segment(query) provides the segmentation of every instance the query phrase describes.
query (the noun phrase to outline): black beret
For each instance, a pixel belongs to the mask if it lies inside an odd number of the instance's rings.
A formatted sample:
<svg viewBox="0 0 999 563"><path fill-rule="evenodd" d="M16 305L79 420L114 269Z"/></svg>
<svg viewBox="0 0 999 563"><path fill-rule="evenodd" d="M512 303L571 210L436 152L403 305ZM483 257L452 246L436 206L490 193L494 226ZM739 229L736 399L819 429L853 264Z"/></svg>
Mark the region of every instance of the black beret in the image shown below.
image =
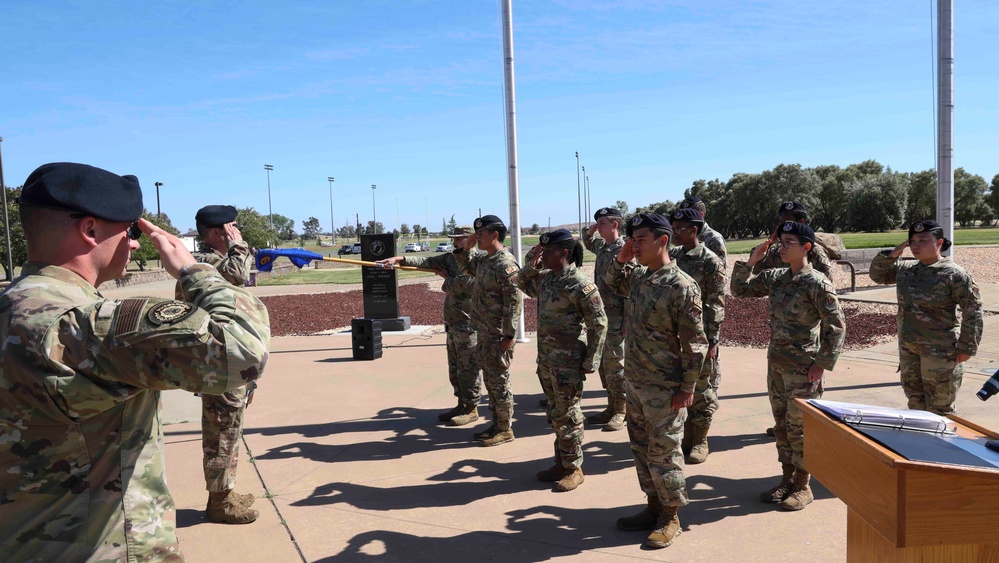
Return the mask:
<svg viewBox="0 0 999 563"><path fill-rule="evenodd" d="M131 175L121 176L105 170L88 165L73 163L49 163L41 166L32 172L26 180L18 203L62 210L73 211L115 222L135 222L143 212L142 193L137 177Z"/></svg>
<svg viewBox="0 0 999 563"><path fill-rule="evenodd" d="M626 227L627 233L629 237L635 230L643 228L656 229L665 229L672 234L672 227L668 219L660 214L652 213L640 213L631 217Z"/></svg>
<svg viewBox="0 0 999 563"><path fill-rule="evenodd" d="M911 225L908 232L908 236L911 237L915 234L926 232L932 232L937 231L942 237L943 231L943 227L938 223L932 220L924 220L915 222Z"/></svg>
<svg viewBox="0 0 999 563"><path fill-rule="evenodd" d="M702 201L699 197L695 196L691 196L686 198L680 203L679 208L693 208L697 204L702 203Z"/></svg>
<svg viewBox="0 0 999 563"><path fill-rule="evenodd" d="M574 240L572 235L567 229L558 229L548 233L542 234L540 238L540 243L544 245L550 244L554 244L566 241L567 240Z"/></svg>
<svg viewBox="0 0 999 563"><path fill-rule="evenodd" d="M672 220L675 222L679 221L699 224L703 224L704 220L699 211L693 208L681 208L674 211L672 215Z"/></svg>
<svg viewBox="0 0 999 563"><path fill-rule="evenodd" d="M603 217L622 218L620 211L616 208L612 207L607 207L601 208L594 214L594 219L598 220Z"/></svg>
<svg viewBox="0 0 999 563"><path fill-rule="evenodd" d="M498 217L494 215L486 215L476 219L474 222L474 226L476 229L496 224L503 225L505 228L505 225L502 220Z"/></svg>
<svg viewBox="0 0 999 563"><path fill-rule="evenodd" d="M798 201L790 201L782 203L778 211L778 214L797 213L801 213L807 215L808 213L806 206L802 203Z"/></svg>
<svg viewBox="0 0 999 563"><path fill-rule="evenodd" d="M814 244L815 242L815 234L813 229L809 226L805 224L792 221L787 221L781 226L779 234L781 235L786 234L796 235L800 239L804 239Z"/></svg>
<svg viewBox="0 0 999 563"><path fill-rule="evenodd" d="M197 224L210 228L222 226L235 220L238 213L236 207L229 205L211 205L201 208L196 214L196 220Z"/></svg>

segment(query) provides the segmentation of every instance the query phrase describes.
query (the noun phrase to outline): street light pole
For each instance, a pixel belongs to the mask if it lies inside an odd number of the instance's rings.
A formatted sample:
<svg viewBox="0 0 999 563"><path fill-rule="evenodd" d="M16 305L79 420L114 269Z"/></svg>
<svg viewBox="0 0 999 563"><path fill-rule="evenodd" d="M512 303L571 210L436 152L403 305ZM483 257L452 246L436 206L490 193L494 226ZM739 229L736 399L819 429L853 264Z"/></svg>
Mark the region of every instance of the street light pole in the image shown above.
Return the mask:
<svg viewBox="0 0 999 563"><path fill-rule="evenodd" d="M586 178L585 166L582 166L583 185L583 189L581 197L582 213L583 217L587 218L587 224L588 226L589 219L588 212L586 206L585 190L586 188L585 178ZM580 230L580 238L582 234L582 230Z"/></svg>
<svg viewBox="0 0 999 563"><path fill-rule="evenodd" d="M328 177L330 193L331 222L331 228L332 244L335 248L336 244L336 231L334 215L333 199L333 195L332 186L334 181L334 177Z"/></svg>
<svg viewBox="0 0 999 563"><path fill-rule="evenodd" d="M272 216L271 195L271 189L270 185L269 172L273 170L273 166L265 163L264 168L267 173L268 196L269 214L269 222L270 228L273 232L273 220Z"/></svg>
<svg viewBox="0 0 999 563"><path fill-rule="evenodd" d="M577 164L577 205L578 217L577 230L579 230L581 235L582 214L581 209L581 197L580 176L580 172L579 155L577 150L575 153Z"/></svg>
<svg viewBox="0 0 999 563"><path fill-rule="evenodd" d="M591 217L592 217L590 205L589 179L587 174L584 178L585 194L585 202L587 222L588 227L591 223Z"/></svg>
<svg viewBox="0 0 999 563"><path fill-rule="evenodd" d="M161 219L160 199L160 195L159 188L165 184L161 182L155 182L154 184L156 189L157 199L157 217Z"/></svg>
<svg viewBox="0 0 999 563"><path fill-rule="evenodd" d="M372 184L371 186L372 192L373 215L372 228L372 234L377 234L377 230L376 227L377 223L376 214L376 210L375 195L376 185Z"/></svg>
<svg viewBox="0 0 999 563"><path fill-rule="evenodd" d="M12 255L8 211L7 192L3 177L2 153L0 153L0 192L2 192L3 216L6 245L7 260L5 276L6 281L13 281L13 276ZM4 139L0 136L0 145Z"/></svg>

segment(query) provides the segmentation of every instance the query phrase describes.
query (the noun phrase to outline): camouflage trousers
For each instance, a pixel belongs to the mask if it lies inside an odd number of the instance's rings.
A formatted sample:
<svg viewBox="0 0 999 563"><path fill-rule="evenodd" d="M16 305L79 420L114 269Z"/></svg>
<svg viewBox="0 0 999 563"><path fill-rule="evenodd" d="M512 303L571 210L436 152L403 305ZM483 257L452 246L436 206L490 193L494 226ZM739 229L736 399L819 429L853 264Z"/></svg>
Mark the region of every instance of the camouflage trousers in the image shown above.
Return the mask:
<svg viewBox="0 0 999 563"><path fill-rule="evenodd" d="M204 469L207 490L211 492L222 492L235 488L237 462L245 408L244 403L247 387L241 387L219 395L202 395L203 408L202 413L202 438Z"/></svg>
<svg viewBox="0 0 999 563"><path fill-rule="evenodd" d="M555 432L556 437L554 447L557 459L561 459L562 468L572 469L581 467L583 459L582 445L584 432L583 423L584 419L580 405L583 389L583 375L579 369L550 367L544 364L538 364L538 377L548 402L547 418Z"/></svg>
<svg viewBox="0 0 999 563"><path fill-rule="evenodd" d="M656 495L663 506L683 506L688 504L682 452L680 447L686 415L686 409L672 409L671 402L676 388L627 380L627 427L640 486L648 496Z"/></svg>
<svg viewBox="0 0 999 563"><path fill-rule="evenodd" d="M489 400L489 409L492 414L494 423L501 430L509 430L513 413L513 397L510 387L510 374L509 369L513 356L513 349L504 352L500 348L500 342L501 336L484 333L479 335L476 348L480 367L482 371L483 381Z"/></svg>
<svg viewBox="0 0 999 563"><path fill-rule="evenodd" d="M446 326L447 338L446 342L449 378L455 396L463 403L478 403L481 396L481 383L476 348L477 336L475 332L469 328Z"/></svg>
<svg viewBox="0 0 999 563"><path fill-rule="evenodd" d="M804 454L803 415L793 400L797 398L812 399L821 398L823 390L823 381L808 382L808 371L811 364L792 363L785 360L775 361L771 358L768 363L767 381L769 398L775 423L774 432L778 454L778 461L782 464L792 464L804 470L803 460Z"/></svg>
<svg viewBox="0 0 999 563"><path fill-rule="evenodd" d="M623 331L621 313L615 315L608 312L608 328L598 372L600 377L602 387L607 390L610 405L624 402L626 394L626 382L624 373L625 343Z"/></svg>
<svg viewBox="0 0 999 563"><path fill-rule="evenodd" d="M711 425L713 415L719 407L717 391L717 384L720 379L720 357L712 359L706 357L700 377L696 384L694 394L694 404L687 409L688 423L693 426L706 428Z"/></svg>
<svg viewBox="0 0 999 563"><path fill-rule="evenodd" d="M899 367L902 389L908 400L908 409L926 410L942 415L955 413L955 403L963 378L963 365L956 362L956 350L953 346L937 347L899 342Z"/></svg>

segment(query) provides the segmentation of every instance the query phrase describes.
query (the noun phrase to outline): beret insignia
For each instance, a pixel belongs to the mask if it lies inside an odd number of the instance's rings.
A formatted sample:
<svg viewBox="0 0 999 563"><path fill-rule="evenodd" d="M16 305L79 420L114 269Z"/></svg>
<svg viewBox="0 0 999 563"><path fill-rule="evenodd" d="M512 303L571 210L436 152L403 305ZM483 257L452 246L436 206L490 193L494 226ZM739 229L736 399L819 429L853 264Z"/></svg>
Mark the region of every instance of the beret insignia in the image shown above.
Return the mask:
<svg viewBox="0 0 999 563"><path fill-rule="evenodd" d="M542 235L541 234L540 240L541 244L547 244L550 238L550 234L546 233Z"/></svg>
<svg viewBox="0 0 999 563"><path fill-rule="evenodd" d="M783 229L786 233L787 232L792 230L792 223L790 222L785 222Z"/></svg>
<svg viewBox="0 0 999 563"><path fill-rule="evenodd" d="M175 301L167 301L159 304L150 309L147 315L148 320L155 325L173 324L182 320L188 317L195 311L195 307L190 303Z"/></svg>
<svg viewBox="0 0 999 563"><path fill-rule="evenodd" d="M481 219L477 219L474 221L474 225L476 229L481 228L482 226L482 221Z"/></svg>
<svg viewBox="0 0 999 563"><path fill-rule="evenodd" d="M785 203L785 208L789 210L793 209L794 207L794 203L792 202L789 202Z"/></svg>
<svg viewBox="0 0 999 563"><path fill-rule="evenodd" d="M608 213L608 209L606 208L601 208L598 212L598 214L603 215L607 214Z"/></svg>
<svg viewBox="0 0 999 563"><path fill-rule="evenodd" d="M923 223L921 222L917 222L913 227L913 231L919 233L924 231L925 227Z"/></svg>
<svg viewBox="0 0 999 563"><path fill-rule="evenodd" d="M632 224L636 226L640 224L642 220L641 216L636 215L633 219L632 222Z"/></svg>
<svg viewBox="0 0 999 563"><path fill-rule="evenodd" d="M683 213L681 211L677 210L674 214L674 217L679 219L683 217Z"/></svg>

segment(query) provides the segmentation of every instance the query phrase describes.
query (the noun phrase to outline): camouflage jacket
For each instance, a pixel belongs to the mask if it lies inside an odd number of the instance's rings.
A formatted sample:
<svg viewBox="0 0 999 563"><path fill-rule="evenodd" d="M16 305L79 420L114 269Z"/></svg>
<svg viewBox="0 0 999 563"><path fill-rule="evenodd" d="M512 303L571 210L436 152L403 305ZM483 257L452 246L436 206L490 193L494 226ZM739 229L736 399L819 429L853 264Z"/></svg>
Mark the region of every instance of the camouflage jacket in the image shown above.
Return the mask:
<svg viewBox="0 0 999 563"><path fill-rule="evenodd" d="M826 278L831 281L833 280L833 267L826 251L823 246L816 244L808 255L808 262L811 267ZM752 273L755 275L767 270L784 268L788 267L781 259L778 246L775 244L769 248L763 260L757 263L752 269Z"/></svg>
<svg viewBox="0 0 999 563"><path fill-rule="evenodd" d="M624 240L621 236L612 243L608 243L597 233L591 234L587 231L583 231L582 241L586 249L596 254L594 269L594 278L604 305L605 312L609 318L622 318L625 306L625 298L617 294L605 281L606 272L613 267L617 255L624 246Z"/></svg>
<svg viewBox="0 0 999 563"><path fill-rule="evenodd" d="M20 275L0 297L0 341L5 342L0 361L0 502L0 552L9 561L139 561L180 559L172 500L165 481L162 436L159 415L159 390L175 389L220 394L259 378L266 363L270 338L267 309L253 294L226 283L210 265L194 265L185 269L180 281L185 301L144 298L108 300L76 273L56 266L28 262Z"/></svg>
<svg viewBox="0 0 999 563"><path fill-rule="evenodd" d="M517 276L517 286L528 296L537 299L538 313L538 362L552 367L581 369L585 372L591 372L599 365L607 329L607 318L597 286L592 282L574 265L571 264L559 272L537 269L529 265L522 268ZM586 326L586 337L581 336L584 322Z"/></svg>
<svg viewBox="0 0 999 563"><path fill-rule="evenodd" d="M733 269L730 289L735 297L760 297L769 296L770 330L771 334L768 354L771 360L785 360L796 364L817 365L827 370L833 370L843 346L845 335L845 318L831 282L808 264L794 276L789 268L769 269L755 276L746 262L737 261Z"/></svg>
<svg viewBox="0 0 999 563"><path fill-rule="evenodd" d="M727 250L725 240L723 236L715 230L711 229L707 222L703 222L703 227L698 234L698 240L702 243L717 256L720 258L723 265L723 271L727 270Z"/></svg>
<svg viewBox="0 0 999 563"><path fill-rule="evenodd" d="M192 253L198 262L209 264L215 267L229 283L240 287L246 285L252 268L253 258L246 243L242 241L230 241L228 253L224 254L213 248Z"/></svg>
<svg viewBox="0 0 999 563"><path fill-rule="evenodd" d="M870 270L870 276L875 282L883 284L897 284L898 316L897 321L899 338L907 343L955 348L960 352L975 355L982 337L983 327L982 301L978 287L970 275L950 258L946 257L928 267L915 260L899 262L887 256L890 251L884 251L873 259ZM957 305L961 308L961 322L957 323L956 312Z"/></svg>
<svg viewBox="0 0 999 563"><path fill-rule="evenodd" d="M621 265L616 259L612 268L607 272L605 280L618 294L628 296L625 318L625 332L626 348L625 373L627 380L675 388L692 393L702 368L707 348L707 342L703 328L700 290L694 280L677 267L676 263L671 261L655 272L633 262Z"/></svg>
<svg viewBox="0 0 999 563"><path fill-rule="evenodd" d="M513 255L505 247L491 256L485 253L455 255L462 270L474 276L471 305L471 320L481 340L486 335L496 338L503 336L515 336L519 323L523 298L516 285L516 277L520 269Z"/></svg>
<svg viewBox="0 0 999 563"><path fill-rule="evenodd" d="M473 277L462 270L459 266L457 256L464 253L463 249L458 248L453 252L430 257L404 257L403 265L446 271L447 276L444 280L442 288L445 294L444 309L444 322L447 327L453 327L460 330L471 330L470 314L473 282Z"/></svg>
<svg viewBox="0 0 999 563"><path fill-rule="evenodd" d="M701 293L703 308L703 323L706 337L709 341L718 339L721 324L724 320L725 312L725 288L726 282L724 262L703 244L699 244L689 252L680 247L673 247L670 251L670 256L675 260L678 267L696 281Z"/></svg>

